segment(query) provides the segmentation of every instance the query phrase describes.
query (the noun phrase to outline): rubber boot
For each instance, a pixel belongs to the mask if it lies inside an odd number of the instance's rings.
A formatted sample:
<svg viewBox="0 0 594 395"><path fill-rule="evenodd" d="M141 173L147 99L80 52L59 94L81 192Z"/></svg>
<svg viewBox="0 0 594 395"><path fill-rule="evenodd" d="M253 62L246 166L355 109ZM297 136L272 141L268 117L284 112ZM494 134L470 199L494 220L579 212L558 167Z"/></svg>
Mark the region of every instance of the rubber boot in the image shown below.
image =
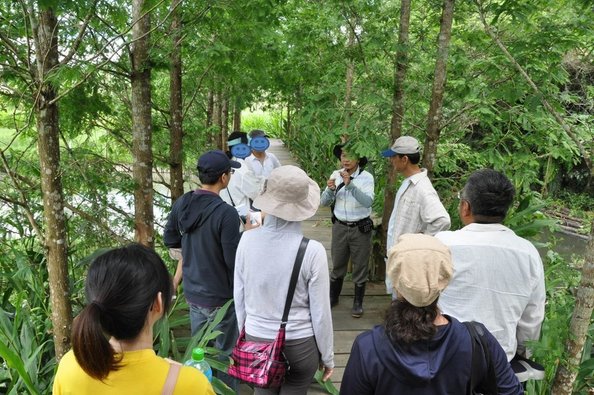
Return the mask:
<svg viewBox="0 0 594 395"><path fill-rule="evenodd" d="M342 278L340 279L335 279L330 281L330 299L331 307L332 307L336 306L339 302L339 298L342 288L343 284L343 280Z"/></svg>
<svg viewBox="0 0 594 395"><path fill-rule="evenodd" d="M361 285L355 285L355 290L352 312L351 310L352 317L356 318L360 318L363 314L363 301L365 293L365 282Z"/></svg>

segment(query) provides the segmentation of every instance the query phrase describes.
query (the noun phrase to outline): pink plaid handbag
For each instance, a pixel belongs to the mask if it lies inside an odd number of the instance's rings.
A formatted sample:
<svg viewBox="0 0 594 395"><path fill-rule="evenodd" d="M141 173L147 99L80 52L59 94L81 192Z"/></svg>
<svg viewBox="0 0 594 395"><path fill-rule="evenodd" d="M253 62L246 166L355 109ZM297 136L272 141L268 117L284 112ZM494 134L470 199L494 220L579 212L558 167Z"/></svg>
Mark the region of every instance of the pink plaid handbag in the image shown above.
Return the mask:
<svg viewBox="0 0 594 395"><path fill-rule="evenodd" d="M280 327L275 340L271 342L257 341L246 341L245 336L245 327L243 328L231 355L232 363L228 370L228 375L261 388L281 387L289 367L288 363L283 353L285 342L285 329L291 304L303 258L309 239L304 237L301 242L293 269L287 297Z"/></svg>

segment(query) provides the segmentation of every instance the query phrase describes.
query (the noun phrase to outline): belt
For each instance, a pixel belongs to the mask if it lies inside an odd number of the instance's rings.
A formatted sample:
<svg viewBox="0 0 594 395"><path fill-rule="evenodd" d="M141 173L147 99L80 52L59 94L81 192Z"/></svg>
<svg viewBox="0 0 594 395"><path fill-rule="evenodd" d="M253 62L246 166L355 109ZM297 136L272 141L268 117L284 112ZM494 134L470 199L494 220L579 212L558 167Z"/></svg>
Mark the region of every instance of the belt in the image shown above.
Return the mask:
<svg viewBox="0 0 594 395"><path fill-rule="evenodd" d="M352 222L350 221L342 221L338 219L336 219L337 222L348 227L353 227L358 226L358 224L360 220Z"/></svg>

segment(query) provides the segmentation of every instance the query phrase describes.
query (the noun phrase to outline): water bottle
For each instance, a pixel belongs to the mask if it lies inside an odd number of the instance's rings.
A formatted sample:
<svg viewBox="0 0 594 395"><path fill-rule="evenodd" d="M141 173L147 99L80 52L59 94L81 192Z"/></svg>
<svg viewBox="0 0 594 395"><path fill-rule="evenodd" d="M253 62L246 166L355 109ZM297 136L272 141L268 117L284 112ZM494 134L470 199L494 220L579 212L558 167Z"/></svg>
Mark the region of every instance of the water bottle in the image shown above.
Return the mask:
<svg viewBox="0 0 594 395"><path fill-rule="evenodd" d="M197 347L192 350L192 357L184 363L184 365L193 367L197 369L203 373L207 378L210 383L212 380L212 370L209 364L204 358L204 349L200 348L201 347Z"/></svg>

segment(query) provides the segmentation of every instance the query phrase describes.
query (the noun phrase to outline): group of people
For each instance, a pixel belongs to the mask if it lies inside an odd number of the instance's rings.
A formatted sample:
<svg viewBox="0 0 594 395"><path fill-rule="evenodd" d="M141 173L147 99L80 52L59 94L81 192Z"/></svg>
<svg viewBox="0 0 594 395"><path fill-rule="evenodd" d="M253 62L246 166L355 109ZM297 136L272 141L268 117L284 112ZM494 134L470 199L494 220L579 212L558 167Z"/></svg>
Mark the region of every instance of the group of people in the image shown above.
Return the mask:
<svg viewBox="0 0 594 395"><path fill-rule="evenodd" d="M545 293L543 264L536 248L502 224L516 195L514 186L503 173L490 169L474 171L459 194L458 212L464 227L457 231L449 231L451 220L424 170L419 166L421 149L417 139L403 135L381 154L389 159L395 171L405 177L397 191L387 230L386 285L394 297L383 324L359 336L355 342L341 382L341 394L436 393L467 393L481 387L486 393L515 394L524 392L520 381L543 378L541 367L530 361L526 343L538 339L544 315ZM334 265L331 274L330 293L331 307L338 303L348 260L353 264L352 277L355 287L352 316L360 318L369 262L369 240L362 225L367 222L373 197L373 177L363 169L368 160L346 152L337 145L334 154L340 157L342 169L333 172L322 195L322 204L331 205L333 222L331 251ZM478 321L489 351L481 355L480 366L473 366L473 336L460 322ZM489 358L495 368L489 371Z"/></svg>
<svg viewBox="0 0 594 395"><path fill-rule="evenodd" d="M325 248L313 239L307 245L287 321L285 355L290 367L281 388L255 389L256 394L305 394L318 368L326 381L334 370L332 307L337 305L350 260L355 292L351 314L361 318L367 280L373 223L370 217L374 194L374 178L365 168L368 160L352 154L344 144L333 149L342 166L332 173L323 192L304 171L294 166L284 166L269 152L265 133L257 130L250 133L235 132L229 135L227 152L209 151L200 156L197 166L201 187L182 196L174 204L163 233L164 244L172 250L181 249L176 273L171 281L163 262L152 250L136 245L111 250L92 261L85 289L89 303L73 323L73 348L60 362L54 385L54 393L162 393L213 393L209 383L194 370L156 356L152 348L153 325L166 311L181 280L190 309L191 330L193 335L231 299L235 299L217 328L222 332L213 345L225 356L230 355L241 329L245 330L247 340L273 341L279 328L293 265L303 234L300 222L314 215L320 204L332 206L332 269L328 267ZM504 174L486 168L473 173L460 193L459 213L465 228L449 233L450 219L424 169L419 166L421 147L414 137L402 136L382 154L405 179L398 190L388 228L386 283L393 299L383 324L359 336L355 341L341 384L341 394L466 393L486 386L491 372L495 371L498 394L522 394L522 388L508 361L526 358L526 341L537 339L544 314L544 275L541 261L534 247L502 224L514 197L514 187ZM473 339L463 321L478 321L477 328L488 347L491 362L482 356L476 365ZM214 373L238 393L239 383L223 372ZM142 368L152 373L135 388Z"/></svg>

